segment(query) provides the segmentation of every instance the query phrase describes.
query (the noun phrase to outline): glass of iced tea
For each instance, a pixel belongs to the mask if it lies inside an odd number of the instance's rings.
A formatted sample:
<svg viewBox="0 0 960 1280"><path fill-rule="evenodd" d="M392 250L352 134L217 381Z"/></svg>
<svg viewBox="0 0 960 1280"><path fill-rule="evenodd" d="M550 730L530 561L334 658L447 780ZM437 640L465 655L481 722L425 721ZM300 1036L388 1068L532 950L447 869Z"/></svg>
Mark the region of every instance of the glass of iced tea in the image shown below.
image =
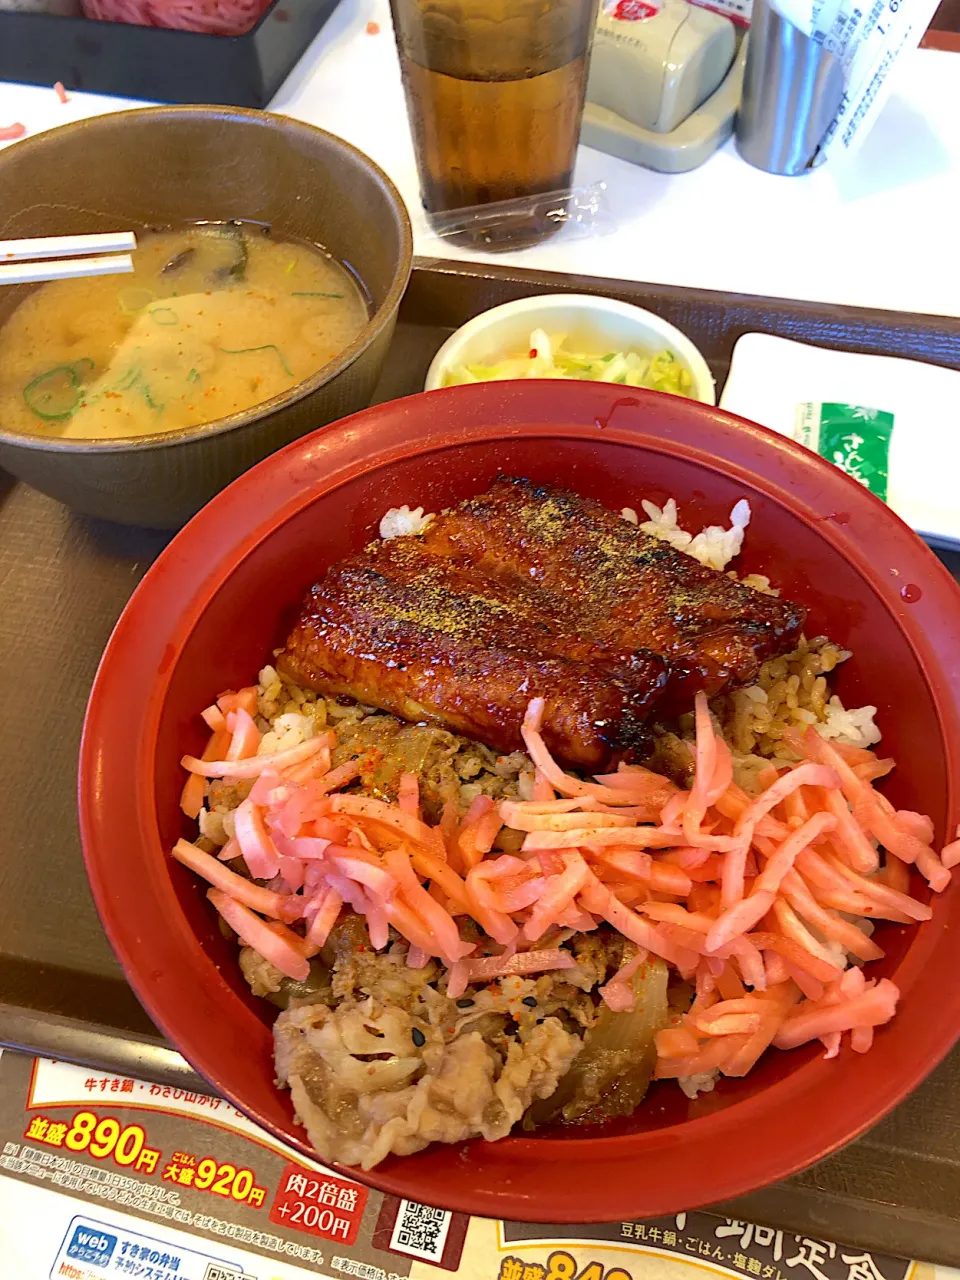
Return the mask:
<svg viewBox="0 0 960 1280"><path fill-rule="evenodd" d="M425 209L428 215L536 196L570 187L579 136L597 0L390 0ZM557 228L545 215L543 201L530 200L530 214L477 225L453 238L491 248L514 249L543 239Z"/></svg>

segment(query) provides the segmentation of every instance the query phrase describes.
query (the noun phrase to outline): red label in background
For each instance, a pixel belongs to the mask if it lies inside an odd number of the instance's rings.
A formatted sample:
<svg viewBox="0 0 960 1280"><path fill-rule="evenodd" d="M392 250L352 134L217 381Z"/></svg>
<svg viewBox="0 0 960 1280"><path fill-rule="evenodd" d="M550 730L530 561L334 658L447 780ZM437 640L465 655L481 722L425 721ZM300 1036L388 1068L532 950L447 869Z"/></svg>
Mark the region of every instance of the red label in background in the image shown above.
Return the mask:
<svg viewBox="0 0 960 1280"><path fill-rule="evenodd" d="M609 16L617 20L630 21L644 20L655 16L660 12L660 6L644 0L618 0L606 10Z"/></svg>
<svg viewBox="0 0 960 1280"><path fill-rule="evenodd" d="M367 1189L326 1174L319 1174L291 1162L284 1170L269 1215L269 1221L349 1246L355 1242L368 1196Z"/></svg>

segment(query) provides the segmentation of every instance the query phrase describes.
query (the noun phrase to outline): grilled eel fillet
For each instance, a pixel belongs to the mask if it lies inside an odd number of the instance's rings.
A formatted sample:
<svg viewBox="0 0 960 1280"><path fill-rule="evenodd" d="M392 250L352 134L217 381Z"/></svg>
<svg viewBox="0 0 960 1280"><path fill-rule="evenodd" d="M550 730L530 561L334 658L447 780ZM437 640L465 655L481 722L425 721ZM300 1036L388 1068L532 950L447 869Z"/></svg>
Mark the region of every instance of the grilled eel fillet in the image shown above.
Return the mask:
<svg viewBox="0 0 960 1280"><path fill-rule="evenodd" d="M484 493L435 518L421 540L426 551L467 562L508 586L533 583L557 600L552 607L560 615L574 604L593 638L614 660L633 649L662 654L672 670L661 710L689 710L697 689L713 695L726 687L753 683L763 662L793 648L806 615L802 606L748 588L645 533L595 501L552 486L502 476Z"/></svg>
<svg viewBox="0 0 960 1280"><path fill-rule="evenodd" d="M544 738L551 751L568 766L595 771L623 754L641 753L650 745L643 724L668 679L666 664L657 655L635 652L616 662L589 637L589 629L573 607L546 612L536 589L490 577L465 564L427 553L420 538L407 537L376 544L333 567L309 593L277 666L282 673L324 694L344 694L412 721L434 721L507 753L522 747L520 728L530 698L545 698Z"/></svg>

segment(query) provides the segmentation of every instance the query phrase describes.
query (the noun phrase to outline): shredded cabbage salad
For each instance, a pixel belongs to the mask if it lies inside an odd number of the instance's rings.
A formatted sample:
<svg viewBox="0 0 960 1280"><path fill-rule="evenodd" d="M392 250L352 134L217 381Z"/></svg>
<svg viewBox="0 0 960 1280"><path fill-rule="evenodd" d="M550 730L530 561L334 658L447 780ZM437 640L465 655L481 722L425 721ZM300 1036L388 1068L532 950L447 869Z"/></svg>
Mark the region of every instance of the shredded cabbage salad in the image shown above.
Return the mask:
<svg viewBox="0 0 960 1280"><path fill-rule="evenodd" d="M649 356L633 351L616 351L597 356L563 350L566 334L548 335L542 328L531 332L529 349L492 364L469 364L457 366L445 373L444 386L486 381L532 378L593 380L647 388L690 397L694 381L689 371L671 351L664 349Z"/></svg>

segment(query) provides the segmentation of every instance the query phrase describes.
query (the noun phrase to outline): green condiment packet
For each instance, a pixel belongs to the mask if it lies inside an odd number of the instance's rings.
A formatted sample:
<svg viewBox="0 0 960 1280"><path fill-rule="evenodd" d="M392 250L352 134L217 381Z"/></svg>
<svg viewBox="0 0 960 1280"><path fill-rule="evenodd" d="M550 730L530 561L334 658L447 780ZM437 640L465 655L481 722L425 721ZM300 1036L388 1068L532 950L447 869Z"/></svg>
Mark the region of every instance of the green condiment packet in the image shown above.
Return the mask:
<svg viewBox="0 0 960 1280"><path fill-rule="evenodd" d="M803 402L797 404L793 438L840 468L883 500L887 499L890 443L894 424L894 415L886 411L850 404Z"/></svg>

